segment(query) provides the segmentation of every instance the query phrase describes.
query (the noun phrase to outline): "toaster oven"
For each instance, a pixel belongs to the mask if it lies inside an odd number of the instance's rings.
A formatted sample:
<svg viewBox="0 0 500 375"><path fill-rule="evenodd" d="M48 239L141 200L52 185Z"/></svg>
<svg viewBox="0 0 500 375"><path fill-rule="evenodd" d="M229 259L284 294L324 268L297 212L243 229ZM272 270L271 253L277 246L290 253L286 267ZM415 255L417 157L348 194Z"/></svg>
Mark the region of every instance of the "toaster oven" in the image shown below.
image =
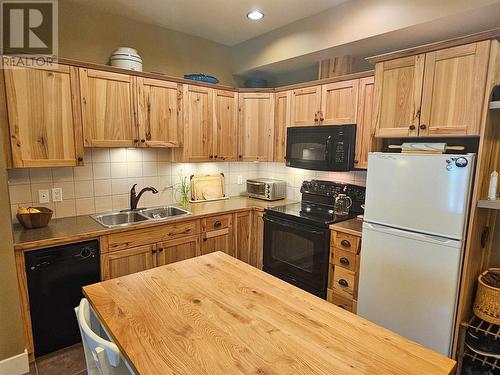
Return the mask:
<svg viewBox="0 0 500 375"><path fill-rule="evenodd" d="M286 181L269 178L257 178L255 179L247 179L247 193L249 197L272 201L275 200L284 199L286 196Z"/></svg>

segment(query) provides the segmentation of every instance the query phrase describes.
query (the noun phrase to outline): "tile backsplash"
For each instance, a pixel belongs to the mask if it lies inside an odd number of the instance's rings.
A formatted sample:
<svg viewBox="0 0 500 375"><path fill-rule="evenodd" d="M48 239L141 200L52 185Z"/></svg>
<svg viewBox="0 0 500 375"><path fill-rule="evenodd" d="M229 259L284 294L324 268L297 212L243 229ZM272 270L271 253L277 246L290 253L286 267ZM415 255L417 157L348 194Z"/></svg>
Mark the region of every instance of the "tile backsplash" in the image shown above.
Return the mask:
<svg viewBox="0 0 500 375"><path fill-rule="evenodd" d="M13 218L19 206L45 206L54 210L54 217L64 217L125 209L129 207L129 192L132 185L137 184L137 189L147 186L153 186L160 190L158 194L145 193L141 199L139 207L176 203L180 200L174 186L179 183L179 175L186 176L201 173L225 173L225 191L227 196L235 196L244 194L246 190L246 179L258 177L272 177L287 180L287 195L289 199L300 199L300 185L304 179L317 178L365 185L366 172L356 172L338 173L309 171L286 167L283 163L226 162L220 163L170 163L168 149L155 149L95 148L86 150L84 158L84 166L80 167L13 169L8 171L9 181L9 192ZM39 204L38 190L48 189L50 193L50 203ZM59 202L52 202L52 188L62 188L63 200ZM238 185L238 176L242 176L243 184Z"/></svg>

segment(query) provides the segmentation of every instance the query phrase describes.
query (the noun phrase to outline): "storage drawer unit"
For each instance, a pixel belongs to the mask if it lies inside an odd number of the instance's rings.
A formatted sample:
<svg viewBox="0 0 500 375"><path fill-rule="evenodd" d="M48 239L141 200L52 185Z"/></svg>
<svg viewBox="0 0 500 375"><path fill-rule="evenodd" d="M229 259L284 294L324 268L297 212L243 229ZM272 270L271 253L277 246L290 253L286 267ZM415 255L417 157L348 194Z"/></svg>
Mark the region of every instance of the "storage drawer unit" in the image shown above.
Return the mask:
<svg viewBox="0 0 500 375"><path fill-rule="evenodd" d="M357 292L359 277L359 271L361 240L360 235L355 235L356 231L349 231L350 233L335 229L331 232L330 251L329 278L327 296L328 301L351 312L356 313L357 301Z"/></svg>

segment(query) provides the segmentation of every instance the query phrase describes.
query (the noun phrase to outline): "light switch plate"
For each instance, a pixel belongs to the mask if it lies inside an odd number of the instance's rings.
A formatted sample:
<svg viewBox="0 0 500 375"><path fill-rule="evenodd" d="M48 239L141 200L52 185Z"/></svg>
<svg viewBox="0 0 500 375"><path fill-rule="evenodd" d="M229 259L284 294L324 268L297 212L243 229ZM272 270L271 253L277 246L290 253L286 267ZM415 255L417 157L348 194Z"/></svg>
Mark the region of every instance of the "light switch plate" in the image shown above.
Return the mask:
<svg viewBox="0 0 500 375"><path fill-rule="evenodd" d="M242 185L243 183L243 176L239 175L237 178L237 183L238 185Z"/></svg>
<svg viewBox="0 0 500 375"><path fill-rule="evenodd" d="M48 203L50 202L49 191L48 189L40 189L42 190L38 190L39 202L40 203Z"/></svg>
<svg viewBox="0 0 500 375"><path fill-rule="evenodd" d="M52 198L54 202L60 202L63 200L62 197L62 188L53 188L52 191Z"/></svg>

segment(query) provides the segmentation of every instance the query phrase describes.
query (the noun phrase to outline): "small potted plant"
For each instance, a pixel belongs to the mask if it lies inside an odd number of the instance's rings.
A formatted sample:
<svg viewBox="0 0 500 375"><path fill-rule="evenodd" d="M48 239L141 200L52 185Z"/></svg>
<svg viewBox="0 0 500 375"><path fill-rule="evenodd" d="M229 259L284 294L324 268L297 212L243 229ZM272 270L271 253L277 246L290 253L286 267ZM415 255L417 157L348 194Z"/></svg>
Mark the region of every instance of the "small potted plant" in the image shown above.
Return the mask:
<svg viewBox="0 0 500 375"><path fill-rule="evenodd" d="M180 204L186 207L189 202L190 183L189 182L188 177L182 175L182 171L178 171L180 172L178 174L180 183L176 184L176 189L180 194Z"/></svg>

